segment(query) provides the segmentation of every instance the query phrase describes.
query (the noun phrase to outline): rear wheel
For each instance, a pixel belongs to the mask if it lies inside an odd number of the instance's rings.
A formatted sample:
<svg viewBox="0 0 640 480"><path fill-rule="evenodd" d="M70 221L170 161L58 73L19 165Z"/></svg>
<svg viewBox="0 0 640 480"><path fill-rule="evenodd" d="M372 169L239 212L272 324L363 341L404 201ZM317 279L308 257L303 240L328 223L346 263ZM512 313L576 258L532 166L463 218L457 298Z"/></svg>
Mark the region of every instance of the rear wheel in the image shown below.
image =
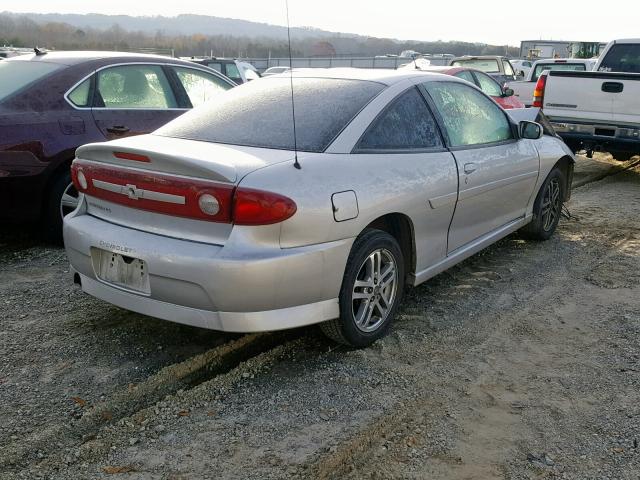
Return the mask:
<svg viewBox="0 0 640 480"><path fill-rule="evenodd" d="M396 313L404 288L404 261L401 249L394 237L383 231L371 229L366 231L355 241L347 263L339 297L340 309L340 318L321 324L322 331L330 338L338 342L356 347L366 347L386 334Z"/></svg>
<svg viewBox="0 0 640 480"><path fill-rule="evenodd" d="M532 221L522 229L522 233L527 237L536 240L546 240L550 238L555 231L562 212L562 207L566 194L566 181L565 176L561 169L556 167L550 173L543 184L537 196L534 204Z"/></svg>
<svg viewBox="0 0 640 480"><path fill-rule="evenodd" d="M52 183L47 196L46 203L43 213L44 232L45 240L58 244L63 244L62 231L63 218L74 210L78 204L78 193L71 180L70 172L66 171L57 176Z"/></svg>

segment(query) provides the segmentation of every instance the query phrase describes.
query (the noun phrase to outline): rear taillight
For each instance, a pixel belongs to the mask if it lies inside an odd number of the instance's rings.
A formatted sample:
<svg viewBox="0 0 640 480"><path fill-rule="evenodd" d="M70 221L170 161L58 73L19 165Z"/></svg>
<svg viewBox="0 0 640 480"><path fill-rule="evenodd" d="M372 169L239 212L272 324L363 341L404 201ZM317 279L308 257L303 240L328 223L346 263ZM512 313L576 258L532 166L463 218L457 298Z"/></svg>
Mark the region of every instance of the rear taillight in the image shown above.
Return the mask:
<svg viewBox="0 0 640 480"><path fill-rule="evenodd" d="M73 182L79 192L111 202L138 209L175 216L225 223L231 222L231 211L234 186L205 180L178 177L167 174L128 169L112 166L104 166L75 159L71 169ZM85 180L84 187L82 180L83 176Z"/></svg>
<svg viewBox="0 0 640 480"><path fill-rule="evenodd" d="M547 78L547 74L542 74L538 79L534 90L533 97L533 107L543 108L544 96Z"/></svg>
<svg viewBox="0 0 640 480"><path fill-rule="evenodd" d="M232 214L234 223L240 225L267 225L281 222L289 218L295 214L297 207L294 201L284 196L275 193L239 187L235 192L233 200L233 210Z"/></svg>
<svg viewBox="0 0 640 480"><path fill-rule="evenodd" d="M267 225L282 222L295 214L297 208L294 201L286 197L275 193L239 187L235 189L233 185L204 180L179 177L171 175L112 166L104 166L76 159L72 164L71 171L72 180L78 191L94 197L133 208L170 215L222 223L234 223L240 225Z"/></svg>

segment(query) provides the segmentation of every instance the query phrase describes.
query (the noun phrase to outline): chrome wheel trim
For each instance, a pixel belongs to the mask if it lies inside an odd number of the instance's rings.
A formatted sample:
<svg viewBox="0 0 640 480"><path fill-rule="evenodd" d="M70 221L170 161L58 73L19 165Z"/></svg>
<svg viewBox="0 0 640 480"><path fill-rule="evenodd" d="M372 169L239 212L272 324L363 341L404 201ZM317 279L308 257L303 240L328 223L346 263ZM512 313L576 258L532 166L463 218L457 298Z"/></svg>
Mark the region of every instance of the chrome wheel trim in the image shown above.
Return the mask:
<svg viewBox="0 0 640 480"><path fill-rule="evenodd" d="M544 231L548 232L553 226L561 211L561 205L560 192L561 192L559 180L557 178L553 178L546 187L543 196L541 208L541 212L542 224Z"/></svg>
<svg viewBox="0 0 640 480"><path fill-rule="evenodd" d="M374 251L366 258L360 267L352 291L352 314L356 327L363 332L373 332L381 326L387 318L396 300L398 281L398 271L396 260L390 251L381 248Z"/></svg>
<svg viewBox="0 0 640 480"><path fill-rule="evenodd" d="M61 199L59 208L61 217L63 218L77 208L79 201L79 195L73 183L69 183L63 192Z"/></svg>

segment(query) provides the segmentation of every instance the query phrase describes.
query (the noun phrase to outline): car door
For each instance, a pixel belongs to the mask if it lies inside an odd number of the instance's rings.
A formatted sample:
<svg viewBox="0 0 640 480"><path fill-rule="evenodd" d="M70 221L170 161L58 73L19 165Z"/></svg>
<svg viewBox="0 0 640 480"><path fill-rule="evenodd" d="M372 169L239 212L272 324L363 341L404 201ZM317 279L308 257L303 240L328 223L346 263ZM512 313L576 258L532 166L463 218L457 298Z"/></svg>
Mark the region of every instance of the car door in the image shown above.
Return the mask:
<svg viewBox="0 0 640 480"><path fill-rule="evenodd" d="M110 140L127 136L149 133L157 129L186 111L186 107L180 107L162 65L152 64L127 64L107 67L97 71L95 75L95 91L92 112L96 124L106 138Z"/></svg>
<svg viewBox="0 0 640 480"><path fill-rule="evenodd" d="M480 91L461 82L439 82L431 81L423 84L439 115L447 139L447 143L457 162L459 181L458 201L449 231L448 244L448 254L524 216L527 205L533 193L539 170L539 157L532 141L518 138L517 132L504 111Z"/></svg>
<svg viewBox="0 0 640 480"><path fill-rule="evenodd" d="M447 151L436 121L419 89L413 86L396 97L371 123L353 150L357 157L353 172L347 171L343 175L354 175L360 185L367 186L358 190L358 203L362 209L375 205L378 210L401 212L409 217L413 226L416 251L415 267L418 273L446 258L447 232L453 213L457 196L458 181L455 161L451 153Z"/></svg>

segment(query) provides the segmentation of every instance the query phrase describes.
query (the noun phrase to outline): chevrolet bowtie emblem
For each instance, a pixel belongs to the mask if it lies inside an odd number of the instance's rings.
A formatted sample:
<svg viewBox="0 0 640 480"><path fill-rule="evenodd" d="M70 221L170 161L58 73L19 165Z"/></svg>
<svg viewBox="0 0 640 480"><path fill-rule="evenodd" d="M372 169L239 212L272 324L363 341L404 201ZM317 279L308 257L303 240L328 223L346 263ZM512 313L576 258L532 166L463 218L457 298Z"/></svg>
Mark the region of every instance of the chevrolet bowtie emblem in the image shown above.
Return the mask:
<svg viewBox="0 0 640 480"><path fill-rule="evenodd" d="M130 199L134 199L136 200L142 198L144 191L143 189L139 189L134 185L130 184L126 184L124 188L124 192L123 193L127 195Z"/></svg>

